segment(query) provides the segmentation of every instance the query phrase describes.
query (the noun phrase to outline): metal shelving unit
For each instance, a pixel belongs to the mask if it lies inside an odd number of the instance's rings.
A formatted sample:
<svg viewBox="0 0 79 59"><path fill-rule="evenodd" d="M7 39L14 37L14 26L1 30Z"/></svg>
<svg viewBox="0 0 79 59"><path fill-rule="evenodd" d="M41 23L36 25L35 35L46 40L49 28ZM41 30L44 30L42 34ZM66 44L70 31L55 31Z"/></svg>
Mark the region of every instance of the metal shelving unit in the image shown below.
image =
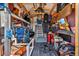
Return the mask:
<svg viewBox="0 0 79 59"><path fill-rule="evenodd" d="M18 43L14 44L16 43L12 44L16 46L19 45L26 45L26 51L28 51L24 54L27 56L30 56L33 50L34 46L34 38L31 38L31 41L28 43L19 43L21 44ZM14 15L16 14L11 13L11 16L18 19L19 20L24 22L28 24L31 24L18 16Z"/></svg>
<svg viewBox="0 0 79 59"><path fill-rule="evenodd" d="M11 13L11 16L15 18L28 24L31 24L18 16L14 15L16 14Z"/></svg>
<svg viewBox="0 0 79 59"><path fill-rule="evenodd" d="M34 38L29 38L32 40L28 43L18 43L14 42L13 45L13 46L18 47L23 46L21 45L26 45L26 54L25 52L24 56L30 56L32 53L34 46ZM14 54L10 54L13 55L19 50L17 48Z"/></svg>
<svg viewBox="0 0 79 59"><path fill-rule="evenodd" d="M7 35L6 31L9 30L11 30L11 16L27 24L31 24L18 16L10 12L10 10L8 10L7 5L6 3L6 6L4 10L3 9L4 13L4 17L3 18L5 19L4 28L4 56L10 56L11 54L11 42L12 40L7 38L6 35ZM33 50L34 46L34 38L31 38L31 41L28 43L23 43L25 44L21 43L22 45L26 45L26 49L28 51L24 54L27 56L30 56ZM15 46L19 45L21 45L17 43L17 44L14 43Z"/></svg>

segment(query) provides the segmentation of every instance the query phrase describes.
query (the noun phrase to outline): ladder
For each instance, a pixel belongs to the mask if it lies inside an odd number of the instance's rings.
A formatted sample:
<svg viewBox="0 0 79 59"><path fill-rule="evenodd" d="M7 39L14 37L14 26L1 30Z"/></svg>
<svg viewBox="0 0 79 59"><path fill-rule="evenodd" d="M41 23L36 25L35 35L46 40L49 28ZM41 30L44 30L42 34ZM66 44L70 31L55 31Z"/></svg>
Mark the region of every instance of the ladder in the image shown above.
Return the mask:
<svg viewBox="0 0 79 59"><path fill-rule="evenodd" d="M45 38L44 37L43 29L42 24L37 24L35 27L36 38L36 42L39 42L37 43L42 42L46 42Z"/></svg>

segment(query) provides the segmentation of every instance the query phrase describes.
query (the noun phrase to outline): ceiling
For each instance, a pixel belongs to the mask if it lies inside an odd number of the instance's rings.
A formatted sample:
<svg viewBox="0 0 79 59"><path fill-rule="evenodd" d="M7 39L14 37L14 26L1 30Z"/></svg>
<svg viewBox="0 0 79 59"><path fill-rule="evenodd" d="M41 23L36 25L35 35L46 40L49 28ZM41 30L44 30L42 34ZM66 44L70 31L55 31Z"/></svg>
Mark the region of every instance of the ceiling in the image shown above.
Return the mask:
<svg viewBox="0 0 79 59"><path fill-rule="evenodd" d="M56 8L56 3L46 3L46 5L43 8L45 12L50 13L50 11L52 11L51 13L54 13L56 11L57 8ZM38 8L40 3L23 3L24 6L25 6L26 9L29 10L31 13L34 12L34 10L35 8ZM21 11L23 11L19 8L19 6L15 3L14 5ZM34 9L34 5L36 6ZM33 4L35 4L33 5Z"/></svg>

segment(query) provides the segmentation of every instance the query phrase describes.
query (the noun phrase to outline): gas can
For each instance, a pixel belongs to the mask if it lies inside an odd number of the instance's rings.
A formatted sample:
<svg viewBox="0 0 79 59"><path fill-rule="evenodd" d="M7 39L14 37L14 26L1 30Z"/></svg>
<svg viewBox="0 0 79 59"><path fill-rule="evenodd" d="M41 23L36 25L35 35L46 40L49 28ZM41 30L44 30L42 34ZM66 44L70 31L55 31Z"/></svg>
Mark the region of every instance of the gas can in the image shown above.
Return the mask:
<svg viewBox="0 0 79 59"><path fill-rule="evenodd" d="M47 34L47 42L50 43L51 41L51 34Z"/></svg>
<svg viewBox="0 0 79 59"><path fill-rule="evenodd" d="M54 46L54 33L51 33L51 42Z"/></svg>

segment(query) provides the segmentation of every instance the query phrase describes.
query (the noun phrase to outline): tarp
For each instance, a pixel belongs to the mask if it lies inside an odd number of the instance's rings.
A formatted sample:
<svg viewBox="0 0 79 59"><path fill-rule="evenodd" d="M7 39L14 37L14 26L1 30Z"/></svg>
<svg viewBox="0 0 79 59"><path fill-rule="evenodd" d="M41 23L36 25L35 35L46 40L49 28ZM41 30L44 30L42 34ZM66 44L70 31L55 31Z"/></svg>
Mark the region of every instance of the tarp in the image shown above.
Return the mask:
<svg viewBox="0 0 79 59"><path fill-rule="evenodd" d="M5 8L5 4L4 3L0 3L0 9L4 9Z"/></svg>

